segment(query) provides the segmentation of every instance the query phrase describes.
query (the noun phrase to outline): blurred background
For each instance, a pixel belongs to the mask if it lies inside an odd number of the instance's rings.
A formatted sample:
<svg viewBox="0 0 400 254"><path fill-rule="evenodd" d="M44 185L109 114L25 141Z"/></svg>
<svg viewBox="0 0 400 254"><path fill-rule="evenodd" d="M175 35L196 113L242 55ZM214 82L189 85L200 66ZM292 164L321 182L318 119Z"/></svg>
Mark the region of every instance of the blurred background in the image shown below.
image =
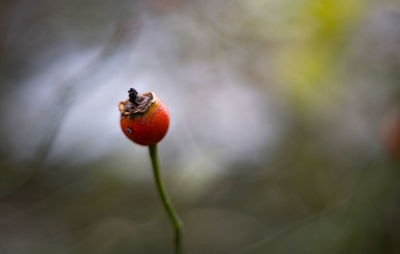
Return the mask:
<svg viewBox="0 0 400 254"><path fill-rule="evenodd" d="M0 254L71 253L172 253L173 233L155 190L147 148L133 144L120 130L118 102L127 98L129 88L134 87L140 92L153 91L170 107L171 123L168 134L158 146L163 176L172 199L185 222L184 243L186 254L336 253L400 253L400 170L397 151L393 125L400 124L398 114L400 95L400 4L397 0L203 0L121 0L107 1L16 0L0 2Z"/></svg>

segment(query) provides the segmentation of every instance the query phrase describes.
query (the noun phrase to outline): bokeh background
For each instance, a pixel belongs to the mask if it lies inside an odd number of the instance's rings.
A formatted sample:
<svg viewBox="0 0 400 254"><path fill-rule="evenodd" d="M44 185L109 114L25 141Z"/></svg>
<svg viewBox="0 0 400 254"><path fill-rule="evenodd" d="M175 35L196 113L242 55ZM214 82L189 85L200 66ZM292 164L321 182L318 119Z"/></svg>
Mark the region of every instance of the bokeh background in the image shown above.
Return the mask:
<svg viewBox="0 0 400 254"><path fill-rule="evenodd" d="M336 253L400 253L400 170L397 159L380 142L386 119L391 118L400 101L400 3L396 0L144 0L84 1L41 0L36 1L16 0L0 2L0 254L71 253L172 253L172 231L155 189L146 147L136 146L121 133L117 103L127 98L129 88L134 86L139 92L154 91L168 106L172 117L168 134L159 146L162 174L174 202L185 223L184 242L186 254Z"/></svg>

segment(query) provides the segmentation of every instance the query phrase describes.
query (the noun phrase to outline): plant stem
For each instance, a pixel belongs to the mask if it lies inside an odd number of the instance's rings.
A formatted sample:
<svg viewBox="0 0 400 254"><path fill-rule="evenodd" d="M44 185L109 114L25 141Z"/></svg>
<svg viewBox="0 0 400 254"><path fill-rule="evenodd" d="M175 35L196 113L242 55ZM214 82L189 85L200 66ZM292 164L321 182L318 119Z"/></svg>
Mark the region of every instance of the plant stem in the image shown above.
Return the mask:
<svg viewBox="0 0 400 254"><path fill-rule="evenodd" d="M175 239L174 243L175 247L175 254L182 254L182 245L181 232L183 224L177 213L174 208L168 194L165 189L160 173L158 158L157 144L149 145L149 149L154 175L156 186L164 207L172 224L175 231Z"/></svg>

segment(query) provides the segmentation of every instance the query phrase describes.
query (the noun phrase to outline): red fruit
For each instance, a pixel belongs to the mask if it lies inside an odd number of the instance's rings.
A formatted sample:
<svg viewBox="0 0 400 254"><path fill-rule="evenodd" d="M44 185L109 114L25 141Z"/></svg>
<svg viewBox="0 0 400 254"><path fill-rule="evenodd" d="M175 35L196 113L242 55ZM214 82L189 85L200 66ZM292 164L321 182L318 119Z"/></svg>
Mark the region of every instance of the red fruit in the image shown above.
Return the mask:
<svg viewBox="0 0 400 254"><path fill-rule="evenodd" d="M166 135L169 124L169 112L165 104L152 92L148 92L140 94L137 94L136 90L132 89L129 92L129 99L119 102L119 108L121 115L120 123L122 130L126 136L137 144L149 146L158 143Z"/></svg>
<svg viewBox="0 0 400 254"><path fill-rule="evenodd" d="M391 154L395 156L400 157L400 108L396 108L393 112L390 113L384 118L381 130L381 137L384 145L387 151Z"/></svg>

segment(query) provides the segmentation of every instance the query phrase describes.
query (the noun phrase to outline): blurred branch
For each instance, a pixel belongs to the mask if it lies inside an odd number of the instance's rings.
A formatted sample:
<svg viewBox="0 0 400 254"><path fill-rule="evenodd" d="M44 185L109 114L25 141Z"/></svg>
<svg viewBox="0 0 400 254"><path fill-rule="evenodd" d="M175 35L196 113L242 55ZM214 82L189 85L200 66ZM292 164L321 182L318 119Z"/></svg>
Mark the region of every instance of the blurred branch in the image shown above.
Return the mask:
<svg viewBox="0 0 400 254"><path fill-rule="evenodd" d="M377 152L373 152L362 168L360 173L356 181L352 194L348 197L337 203L331 207L327 208L321 212L287 226L276 232L271 235L266 236L265 238L255 243L245 247L238 251L233 253L238 254L245 253L264 247L269 244L273 241L289 233L306 226L318 220L326 217L334 212L339 208L346 206L348 207L345 212L349 218L349 213L354 206L354 199L357 194L369 168L371 168L371 166L377 157Z"/></svg>
<svg viewBox="0 0 400 254"><path fill-rule="evenodd" d="M45 137L38 147L31 163L32 172L27 177L15 191L2 199L13 199L13 196L33 182L34 180L44 168L49 154L53 147L59 131L74 100L78 98L79 93L83 94L87 90L91 90L97 85L96 82L89 82L89 80L103 72L109 68L107 64L112 56L116 55L117 51L121 49L124 45L124 43L130 43L135 37L138 26L137 25L128 27L122 23L124 21L120 20L116 24L112 35L104 46L102 50L95 59L86 65L78 74L61 84L58 90L51 99L53 100L50 104L55 106L46 118L49 119ZM127 56L123 54L118 54L123 56L119 61L124 62ZM113 65L118 66L117 71L122 64L123 63L118 64L113 63Z"/></svg>
<svg viewBox="0 0 400 254"><path fill-rule="evenodd" d="M284 227L271 235L266 236L265 238L255 243L245 247L234 253L235 254L242 254L250 252L260 248L264 247L269 244L273 241L291 232L301 228L310 224L329 215L338 209L342 207L347 205L351 199L351 197L349 197L339 202L333 206L328 208L317 214L308 217L304 219Z"/></svg>

